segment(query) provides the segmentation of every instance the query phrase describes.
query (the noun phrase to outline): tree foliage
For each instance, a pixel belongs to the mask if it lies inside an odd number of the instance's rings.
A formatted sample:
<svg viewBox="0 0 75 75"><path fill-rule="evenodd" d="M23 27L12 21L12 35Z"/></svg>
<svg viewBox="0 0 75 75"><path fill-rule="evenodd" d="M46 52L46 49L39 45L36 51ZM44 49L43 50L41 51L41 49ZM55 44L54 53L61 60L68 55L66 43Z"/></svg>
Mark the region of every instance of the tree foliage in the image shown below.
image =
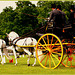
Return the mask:
<svg viewBox="0 0 75 75"><path fill-rule="evenodd" d="M2 10L4 11L0 13L0 38L3 38L4 39L6 35L5 34L5 33L9 33L11 31L15 31L16 32L21 36L32 31L33 30L39 27L40 27L45 24L46 18L48 18L50 15L51 10L52 12L51 8L51 4L55 3L56 5L60 4L62 8L62 11L64 11L66 15L67 20L68 19L70 12L70 7L72 4L75 5L75 2L71 1L38 1L38 2L37 6L36 6L29 1L20 1L16 2L17 7L16 8L14 11L12 7L6 7L6 8Z"/></svg>
<svg viewBox="0 0 75 75"><path fill-rule="evenodd" d="M35 5L28 1L18 1L16 4L17 6L15 10L14 11L12 7L7 8L7 6L0 15L0 22L1 20L0 27L0 33L5 34L6 32L9 33L10 31L14 31L18 33L20 35L22 35L28 32L29 32L37 27L38 22L37 17L33 17L32 15L34 15L38 16L38 13L36 8ZM2 34L1 37L3 36Z"/></svg>

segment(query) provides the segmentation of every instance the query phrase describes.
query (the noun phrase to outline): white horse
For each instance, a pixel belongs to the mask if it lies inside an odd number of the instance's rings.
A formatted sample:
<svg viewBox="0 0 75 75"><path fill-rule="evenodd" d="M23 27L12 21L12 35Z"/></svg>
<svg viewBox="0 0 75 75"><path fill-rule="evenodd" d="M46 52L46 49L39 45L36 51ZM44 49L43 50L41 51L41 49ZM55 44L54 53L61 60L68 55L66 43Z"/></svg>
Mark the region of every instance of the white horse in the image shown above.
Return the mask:
<svg viewBox="0 0 75 75"><path fill-rule="evenodd" d="M37 40L33 38L29 37L28 38L20 39L19 35L15 32L13 31L8 34L6 32L9 42L9 44L12 44L12 46L6 48L8 49L12 49L13 50L16 62L15 65L17 65L17 58L15 49L20 52L24 51L25 52L29 55L29 57L27 61L28 67L30 65L29 60L30 62L30 57L32 54L29 50L31 48L24 48L16 46L14 46L15 44L20 46L24 46L28 45L26 46L31 45L36 45L37 44ZM35 58L34 64L32 65L33 67L36 63L36 56L35 47L32 48L34 48L33 53L34 56ZM40 51L40 53L41 53L41 52Z"/></svg>
<svg viewBox="0 0 75 75"><path fill-rule="evenodd" d="M7 59L11 60L13 58L9 57L8 52L8 50L6 48L6 42L2 39L0 39L0 50L1 60L1 64L2 64L6 63L4 61L3 53L4 51L6 58L7 56Z"/></svg>

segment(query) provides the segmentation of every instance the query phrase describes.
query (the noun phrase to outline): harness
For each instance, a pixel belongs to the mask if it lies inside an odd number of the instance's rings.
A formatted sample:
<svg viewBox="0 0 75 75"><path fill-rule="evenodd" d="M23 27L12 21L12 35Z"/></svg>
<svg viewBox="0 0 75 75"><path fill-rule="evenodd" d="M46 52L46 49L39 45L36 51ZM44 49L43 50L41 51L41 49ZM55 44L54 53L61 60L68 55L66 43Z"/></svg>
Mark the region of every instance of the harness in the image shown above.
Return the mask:
<svg viewBox="0 0 75 75"><path fill-rule="evenodd" d="M12 40L12 41L8 41L11 42L11 45L13 45L15 49L15 50L17 53L18 51L16 50L16 43L17 43L17 41L19 41L21 39L21 37L17 37ZM16 40L16 41L15 40ZM15 41L15 42L14 41ZM14 43L13 42L14 42Z"/></svg>
<svg viewBox="0 0 75 75"><path fill-rule="evenodd" d="M19 41L21 38L20 37L15 38L12 42L14 42L15 41L14 45L16 45L17 41ZM17 39L17 40L16 39ZM16 41L15 40L16 40Z"/></svg>
<svg viewBox="0 0 75 75"><path fill-rule="evenodd" d="M21 37L17 37L15 38L11 41L13 46L14 46L16 52L19 52L16 50L16 44L20 39L22 39ZM26 46L27 44L25 43L27 39L27 38L25 40L23 44L23 46L25 44ZM34 40L31 38L32 41ZM16 40L16 41L15 40ZM14 41L15 41L15 42ZM13 43L14 42L14 43Z"/></svg>
<svg viewBox="0 0 75 75"><path fill-rule="evenodd" d="M16 43L19 39L22 39L19 37L14 38L12 41L8 41L11 42L11 45L15 45ZM13 44L14 41L16 42ZM16 41L15 40L16 40Z"/></svg>

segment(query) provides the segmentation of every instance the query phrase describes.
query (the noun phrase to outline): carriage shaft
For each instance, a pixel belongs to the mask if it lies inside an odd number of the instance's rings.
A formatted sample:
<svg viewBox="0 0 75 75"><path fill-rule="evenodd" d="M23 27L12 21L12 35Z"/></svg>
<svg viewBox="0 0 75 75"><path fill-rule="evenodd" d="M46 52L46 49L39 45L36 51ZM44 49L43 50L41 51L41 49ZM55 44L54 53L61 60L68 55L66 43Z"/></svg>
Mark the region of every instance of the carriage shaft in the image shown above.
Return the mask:
<svg viewBox="0 0 75 75"><path fill-rule="evenodd" d="M31 47L36 47L36 45L25 45L27 46L23 45L25 46L16 45L16 46L21 47L26 47L24 48ZM41 44L43 45L38 45L38 47L42 46L46 46L53 45L55 44ZM75 45L75 43L61 43L64 45ZM60 45L58 42L57 44L54 45Z"/></svg>

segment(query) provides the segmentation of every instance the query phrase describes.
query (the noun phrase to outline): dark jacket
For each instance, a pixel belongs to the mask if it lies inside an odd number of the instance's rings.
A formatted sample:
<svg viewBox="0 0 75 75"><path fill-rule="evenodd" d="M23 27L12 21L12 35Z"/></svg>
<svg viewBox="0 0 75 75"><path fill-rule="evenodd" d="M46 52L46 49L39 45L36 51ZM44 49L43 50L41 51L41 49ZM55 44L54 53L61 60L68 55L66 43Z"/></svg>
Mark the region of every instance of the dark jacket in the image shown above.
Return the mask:
<svg viewBox="0 0 75 75"><path fill-rule="evenodd" d="M54 24L53 23L53 27L58 27L62 28L62 12L58 10L54 9L55 10L51 11L49 22L52 20L53 20Z"/></svg>
<svg viewBox="0 0 75 75"><path fill-rule="evenodd" d="M66 16L64 12L62 11L61 10L62 14L62 24L65 25L66 23Z"/></svg>

